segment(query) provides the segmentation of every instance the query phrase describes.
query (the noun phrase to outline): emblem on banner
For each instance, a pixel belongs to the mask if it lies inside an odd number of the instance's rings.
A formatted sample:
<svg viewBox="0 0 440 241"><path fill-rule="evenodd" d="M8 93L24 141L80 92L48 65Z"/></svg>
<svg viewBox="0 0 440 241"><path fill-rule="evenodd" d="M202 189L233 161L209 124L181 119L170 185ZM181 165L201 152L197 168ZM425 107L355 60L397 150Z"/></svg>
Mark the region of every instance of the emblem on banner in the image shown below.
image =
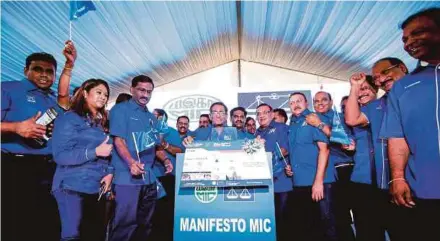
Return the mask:
<svg viewBox="0 0 440 241"><path fill-rule="evenodd" d="M200 187L195 187L194 192L194 194L197 200L202 203L210 203L214 201L217 197L218 193L217 187L204 187L198 186Z"/></svg>
<svg viewBox="0 0 440 241"><path fill-rule="evenodd" d="M221 102L218 98L212 96L204 95L185 95L187 96L182 96L172 99L165 104L164 104L163 108L168 114L170 120L177 120L178 117L184 115L188 116L191 122L198 122L199 117L201 114L205 114L209 113L209 109L211 105L216 102Z"/></svg>

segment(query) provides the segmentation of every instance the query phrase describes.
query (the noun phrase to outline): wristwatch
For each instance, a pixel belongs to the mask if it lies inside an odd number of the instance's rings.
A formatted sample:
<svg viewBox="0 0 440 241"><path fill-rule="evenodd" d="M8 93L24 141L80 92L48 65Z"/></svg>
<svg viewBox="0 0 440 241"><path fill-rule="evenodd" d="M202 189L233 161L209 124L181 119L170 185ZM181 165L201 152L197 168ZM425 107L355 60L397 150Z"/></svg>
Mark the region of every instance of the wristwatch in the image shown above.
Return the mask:
<svg viewBox="0 0 440 241"><path fill-rule="evenodd" d="M325 127L325 123L323 122L319 123L320 124L316 127L320 130L321 130Z"/></svg>

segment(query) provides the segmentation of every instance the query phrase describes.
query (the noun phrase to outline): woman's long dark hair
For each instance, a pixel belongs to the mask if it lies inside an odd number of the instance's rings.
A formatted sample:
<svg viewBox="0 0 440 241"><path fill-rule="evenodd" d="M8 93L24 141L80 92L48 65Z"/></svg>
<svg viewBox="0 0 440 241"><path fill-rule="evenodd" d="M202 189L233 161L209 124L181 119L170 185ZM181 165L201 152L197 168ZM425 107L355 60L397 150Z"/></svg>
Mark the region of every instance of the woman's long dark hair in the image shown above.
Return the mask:
<svg viewBox="0 0 440 241"><path fill-rule="evenodd" d="M104 85L108 92L109 97L110 95L110 91L109 86L107 82L101 79L89 79L84 82L76 93L73 97L71 105L71 110L77 113L78 115L83 116L87 116L87 114L91 114L86 102L84 95L84 91L88 92L95 87L100 85ZM102 118L98 121L105 130L109 129L108 128L108 117L107 112L104 107L98 110L98 112Z"/></svg>

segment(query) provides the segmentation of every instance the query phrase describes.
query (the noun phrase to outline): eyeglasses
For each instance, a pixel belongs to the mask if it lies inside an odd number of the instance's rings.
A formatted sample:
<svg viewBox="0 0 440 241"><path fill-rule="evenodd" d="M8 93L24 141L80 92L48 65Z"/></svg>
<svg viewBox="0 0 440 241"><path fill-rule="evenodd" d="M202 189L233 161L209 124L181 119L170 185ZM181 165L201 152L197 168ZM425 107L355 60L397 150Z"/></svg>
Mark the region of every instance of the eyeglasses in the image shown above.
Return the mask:
<svg viewBox="0 0 440 241"><path fill-rule="evenodd" d="M256 115L257 117L262 116L268 115L271 111L264 111L262 112L257 112Z"/></svg>
<svg viewBox="0 0 440 241"><path fill-rule="evenodd" d="M212 111L211 114L213 115L217 115L224 116L226 113L223 111Z"/></svg>
<svg viewBox="0 0 440 241"><path fill-rule="evenodd" d="M378 75L375 75L373 78L373 79L375 82L378 78L380 76L385 76L389 74L393 68L395 68L399 66L399 64L394 64L396 65L393 65L379 72L379 76Z"/></svg>

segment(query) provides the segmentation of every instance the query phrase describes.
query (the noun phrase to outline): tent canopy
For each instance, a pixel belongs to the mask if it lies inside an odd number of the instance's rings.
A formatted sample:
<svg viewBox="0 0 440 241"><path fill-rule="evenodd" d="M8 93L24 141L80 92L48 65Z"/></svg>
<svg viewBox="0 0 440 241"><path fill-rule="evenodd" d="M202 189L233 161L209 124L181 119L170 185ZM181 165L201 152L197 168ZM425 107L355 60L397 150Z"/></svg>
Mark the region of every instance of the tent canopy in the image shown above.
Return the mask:
<svg viewBox="0 0 440 241"><path fill-rule="evenodd" d="M346 81L352 73L358 71L367 71L376 60L390 56L401 58L412 70L417 63L403 51L399 24L408 16L422 9L440 5L438 1L391 2L359 1L351 2L337 1L242 2L238 1L194 2L95 1L96 11L90 12L73 22L73 39L79 52L71 87L79 86L87 78L102 78L109 82L113 93L126 92L133 77L139 74L146 74L152 77L158 86L174 81L235 60L244 60ZM64 60L61 51L69 35L69 5L67 1L46 2L34 1L2 2L1 35L1 81L22 79L25 56L33 52L42 51L54 54L61 67Z"/></svg>

